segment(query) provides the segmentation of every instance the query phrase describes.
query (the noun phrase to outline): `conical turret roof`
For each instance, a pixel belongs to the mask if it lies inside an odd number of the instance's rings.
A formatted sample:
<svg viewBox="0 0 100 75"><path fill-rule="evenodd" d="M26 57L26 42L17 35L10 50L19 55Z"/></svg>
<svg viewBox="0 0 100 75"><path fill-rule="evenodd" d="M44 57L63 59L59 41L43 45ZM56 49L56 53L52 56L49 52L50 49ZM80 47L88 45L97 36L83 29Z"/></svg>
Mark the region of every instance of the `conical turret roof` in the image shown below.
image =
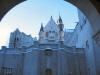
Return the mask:
<svg viewBox="0 0 100 75"><path fill-rule="evenodd" d="M59 19L57 21L58 24L63 24L61 16L59 14Z"/></svg>
<svg viewBox="0 0 100 75"><path fill-rule="evenodd" d="M64 26L63 23L61 16L59 14L59 19L57 20L57 24L61 32L62 31L63 31Z"/></svg>
<svg viewBox="0 0 100 75"><path fill-rule="evenodd" d="M42 22L41 25L40 31L44 31L43 24Z"/></svg>

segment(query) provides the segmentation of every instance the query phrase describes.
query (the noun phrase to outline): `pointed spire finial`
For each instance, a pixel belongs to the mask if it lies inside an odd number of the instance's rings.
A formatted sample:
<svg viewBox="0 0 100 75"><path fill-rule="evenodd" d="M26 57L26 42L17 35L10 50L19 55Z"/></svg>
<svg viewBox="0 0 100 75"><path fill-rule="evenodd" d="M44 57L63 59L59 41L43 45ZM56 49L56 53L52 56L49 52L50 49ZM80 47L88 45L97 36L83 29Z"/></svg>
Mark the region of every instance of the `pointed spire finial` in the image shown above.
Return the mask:
<svg viewBox="0 0 100 75"><path fill-rule="evenodd" d="M43 23L41 21L41 26L40 31L44 31L43 27Z"/></svg>
<svg viewBox="0 0 100 75"><path fill-rule="evenodd" d="M52 17L51 15L51 19L54 19Z"/></svg>
<svg viewBox="0 0 100 75"><path fill-rule="evenodd" d="M59 18L61 18L60 13L59 11Z"/></svg>

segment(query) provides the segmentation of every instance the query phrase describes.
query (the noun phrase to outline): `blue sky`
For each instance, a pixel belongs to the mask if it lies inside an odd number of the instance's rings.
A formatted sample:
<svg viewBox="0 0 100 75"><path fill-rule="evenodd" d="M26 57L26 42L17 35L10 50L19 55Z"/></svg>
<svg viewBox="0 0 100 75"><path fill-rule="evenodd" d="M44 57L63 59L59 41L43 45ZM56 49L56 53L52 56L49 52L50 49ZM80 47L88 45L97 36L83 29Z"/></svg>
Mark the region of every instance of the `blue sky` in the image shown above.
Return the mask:
<svg viewBox="0 0 100 75"><path fill-rule="evenodd" d="M0 24L0 46L4 45L8 45L10 34L10 32L12 32L17 28L21 29L19 30L26 33L27 34L31 34L33 36L38 36L38 34L40 27L42 21L43 23L44 27L45 26L49 20L51 15L55 21L56 22L59 16L59 12L61 16L64 24L64 28L69 29L73 29L75 26L76 25L75 22L78 22L78 18L77 9L76 7L69 3L64 1L65 0L28 0L24 2L20 4L19 4L12 9L5 15Z"/></svg>

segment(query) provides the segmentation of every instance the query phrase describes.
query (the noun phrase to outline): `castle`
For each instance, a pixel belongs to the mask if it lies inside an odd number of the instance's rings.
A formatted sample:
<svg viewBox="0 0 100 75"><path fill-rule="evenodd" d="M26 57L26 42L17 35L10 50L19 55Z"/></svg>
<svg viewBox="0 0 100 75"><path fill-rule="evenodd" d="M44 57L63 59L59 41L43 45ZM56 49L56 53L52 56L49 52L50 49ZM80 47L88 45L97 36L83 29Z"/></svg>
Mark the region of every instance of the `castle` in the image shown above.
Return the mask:
<svg viewBox="0 0 100 75"><path fill-rule="evenodd" d="M70 46L66 45L64 41L66 38L64 37L65 33L63 29L64 27L63 21L62 20L60 16L57 22L57 23L53 20L52 15L49 21L45 27L44 28L42 23L41 26L39 33L39 39L37 40L32 38L31 35L27 35L24 33L19 31L19 29L17 29L13 32L11 33L10 38L9 44L9 48L6 48L4 45L0 51L0 75L87 75L86 59L85 58L84 48L77 48L74 46Z"/></svg>
<svg viewBox="0 0 100 75"><path fill-rule="evenodd" d="M38 42L41 44L52 44L56 43L54 44L61 43L63 44L64 40L64 31L63 30L64 26L61 18L59 15L59 18L56 24L55 22L52 17L52 15L49 21L45 27L44 28L42 23L41 22L41 27L39 33L39 38ZM32 46L34 42L32 37L30 36L32 35L27 35L24 33L19 31L19 29L17 29L12 33L11 33L10 37L9 48L19 48Z"/></svg>

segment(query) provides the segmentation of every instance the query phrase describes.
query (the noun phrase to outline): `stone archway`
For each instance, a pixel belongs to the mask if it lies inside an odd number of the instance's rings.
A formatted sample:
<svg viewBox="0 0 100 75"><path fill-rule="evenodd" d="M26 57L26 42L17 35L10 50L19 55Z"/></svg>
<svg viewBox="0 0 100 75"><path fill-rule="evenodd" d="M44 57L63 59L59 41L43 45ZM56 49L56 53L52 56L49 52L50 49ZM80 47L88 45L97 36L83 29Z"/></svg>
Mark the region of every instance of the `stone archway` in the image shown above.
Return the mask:
<svg viewBox="0 0 100 75"><path fill-rule="evenodd" d="M74 5L78 8L85 14L89 21L94 32L94 35L92 35L95 40L100 47L100 1L98 0L64 0ZM25 0L13 0L15 1L11 0L0 0L0 21L6 13L11 9L18 4L19 4L24 1L27 1Z"/></svg>
<svg viewBox="0 0 100 75"><path fill-rule="evenodd" d="M95 40L100 47L100 1L98 0L64 0L67 1L72 4L76 6L78 8L85 14L89 21L94 32L94 35L92 35ZM0 21L6 13L11 9L18 4L19 4L24 1L26 0L0 0ZM47 74L46 75L50 72L52 71L48 70L46 72Z"/></svg>

